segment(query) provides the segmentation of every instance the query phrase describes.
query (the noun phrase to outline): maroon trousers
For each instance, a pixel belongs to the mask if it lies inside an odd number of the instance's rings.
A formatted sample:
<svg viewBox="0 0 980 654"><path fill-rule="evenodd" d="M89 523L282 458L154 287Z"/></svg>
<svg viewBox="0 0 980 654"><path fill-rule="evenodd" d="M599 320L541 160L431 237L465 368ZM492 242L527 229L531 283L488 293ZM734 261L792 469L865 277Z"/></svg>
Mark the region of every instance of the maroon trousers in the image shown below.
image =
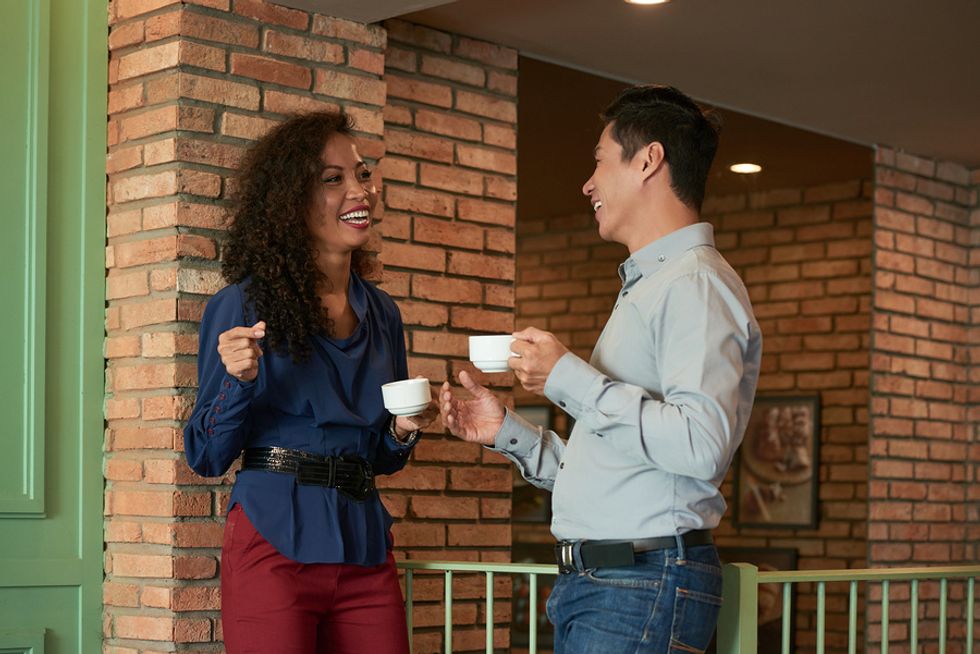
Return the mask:
<svg viewBox="0 0 980 654"><path fill-rule="evenodd" d="M229 514L225 529L221 565L222 625L227 654L351 654L368 652L382 654L408 654L407 625L394 559L390 552L385 563L372 567L342 564L302 564L284 557L258 533L241 508L237 504Z"/></svg>

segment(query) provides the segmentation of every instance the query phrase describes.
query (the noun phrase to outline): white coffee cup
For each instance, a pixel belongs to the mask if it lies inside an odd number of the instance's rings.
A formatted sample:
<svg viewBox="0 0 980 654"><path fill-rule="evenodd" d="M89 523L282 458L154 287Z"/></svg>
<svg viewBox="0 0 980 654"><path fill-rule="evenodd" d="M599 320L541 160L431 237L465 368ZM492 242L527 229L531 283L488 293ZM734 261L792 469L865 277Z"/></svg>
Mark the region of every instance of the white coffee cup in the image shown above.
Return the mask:
<svg viewBox="0 0 980 654"><path fill-rule="evenodd" d="M431 401L431 391L428 379L419 377L392 382L382 385L381 389L385 408L392 414L396 416L411 416L420 414Z"/></svg>
<svg viewBox="0 0 980 654"><path fill-rule="evenodd" d="M512 355L511 344L514 339L510 334L469 336L469 358L477 368L484 372L491 373L505 372L509 370L508 359Z"/></svg>

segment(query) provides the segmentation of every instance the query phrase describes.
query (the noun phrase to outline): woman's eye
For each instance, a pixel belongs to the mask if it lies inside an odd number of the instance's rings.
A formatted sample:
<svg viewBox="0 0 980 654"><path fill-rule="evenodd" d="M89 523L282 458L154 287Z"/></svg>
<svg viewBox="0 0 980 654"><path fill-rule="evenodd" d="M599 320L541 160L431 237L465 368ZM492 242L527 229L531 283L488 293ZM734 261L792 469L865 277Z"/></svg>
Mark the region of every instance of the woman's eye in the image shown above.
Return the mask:
<svg viewBox="0 0 980 654"><path fill-rule="evenodd" d="M333 176L327 177L320 180L324 183L336 183L340 181L342 177L334 175L336 176Z"/></svg>

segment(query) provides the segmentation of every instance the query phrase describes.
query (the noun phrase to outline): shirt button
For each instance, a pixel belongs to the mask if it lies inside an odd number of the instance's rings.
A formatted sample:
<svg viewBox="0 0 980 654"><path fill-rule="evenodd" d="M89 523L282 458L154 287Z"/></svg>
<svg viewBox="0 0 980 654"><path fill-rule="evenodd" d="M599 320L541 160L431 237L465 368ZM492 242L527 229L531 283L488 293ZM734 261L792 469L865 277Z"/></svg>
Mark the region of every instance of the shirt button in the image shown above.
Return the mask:
<svg viewBox="0 0 980 654"><path fill-rule="evenodd" d="M518 442L519 441L515 438L513 438L509 441L511 445L516 445Z"/></svg>
<svg viewBox="0 0 980 654"><path fill-rule="evenodd" d="M214 431L213 428L208 428L207 432L208 432L209 435L213 435Z"/></svg>
<svg viewBox="0 0 980 654"><path fill-rule="evenodd" d="M221 408L220 406L216 406L212 409L215 414L219 414L221 412Z"/></svg>
<svg viewBox="0 0 980 654"><path fill-rule="evenodd" d="M227 388L231 388L231 382L226 380L224 383L224 387Z"/></svg>
<svg viewBox="0 0 980 654"><path fill-rule="evenodd" d="M596 436L601 438L605 436L604 435L600 433L596 433Z"/></svg>
<svg viewBox="0 0 980 654"><path fill-rule="evenodd" d="M564 462L562 462L561 464L560 462L559 468L562 469L564 468Z"/></svg>
<svg viewBox="0 0 980 654"><path fill-rule="evenodd" d="M223 400L226 399L226 396L224 392L221 392L218 397L219 400Z"/></svg>
<svg viewBox="0 0 980 654"><path fill-rule="evenodd" d="M658 257L658 261L660 262L664 262L666 257L663 255L659 255Z"/></svg>
<svg viewBox="0 0 980 654"><path fill-rule="evenodd" d="M216 419L213 415L210 419L210 424L216 424Z"/></svg>
<svg viewBox="0 0 980 654"><path fill-rule="evenodd" d="M566 403L563 401L559 401L559 406L563 408L567 407L566 406Z"/></svg>
<svg viewBox="0 0 980 654"><path fill-rule="evenodd" d="M625 297L626 296L630 293L629 292L628 290L624 291L623 291L622 295Z"/></svg>

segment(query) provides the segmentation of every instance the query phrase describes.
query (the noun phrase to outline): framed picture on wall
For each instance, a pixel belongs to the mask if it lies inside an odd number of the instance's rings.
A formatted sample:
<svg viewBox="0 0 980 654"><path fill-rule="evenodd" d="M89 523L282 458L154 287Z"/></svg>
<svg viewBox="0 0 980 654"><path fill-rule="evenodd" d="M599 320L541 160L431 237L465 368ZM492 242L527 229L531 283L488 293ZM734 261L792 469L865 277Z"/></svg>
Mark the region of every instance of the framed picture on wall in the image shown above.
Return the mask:
<svg viewBox="0 0 980 654"><path fill-rule="evenodd" d="M776 654L781 652L783 607L782 584L763 584L758 587L758 654ZM718 547L719 557L723 563L749 563L756 566L761 571L786 570L796 570L798 562L797 549L791 548ZM796 606L796 584L792 584L790 626L790 644L789 651L795 651L795 611L791 608ZM715 652L714 641L708 652Z"/></svg>
<svg viewBox="0 0 980 654"><path fill-rule="evenodd" d="M513 483L512 494L512 520L516 522L549 523L551 519L551 493L536 487L526 481L521 475L516 466L512 466ZM546 405L515 406L515 412L522 417L535 425L539 425L547 429L552 429L553 417L551 406Z"/></svg>
<svg viewBox="0 0 980 654"><path fill-rule="evenodd" d="M773 396L756 398L745 436L736 459L734 523L741 527L769 527L816 528L818 520L817 508L820 426L820 397L815 395L802 397Z"/></svg>

